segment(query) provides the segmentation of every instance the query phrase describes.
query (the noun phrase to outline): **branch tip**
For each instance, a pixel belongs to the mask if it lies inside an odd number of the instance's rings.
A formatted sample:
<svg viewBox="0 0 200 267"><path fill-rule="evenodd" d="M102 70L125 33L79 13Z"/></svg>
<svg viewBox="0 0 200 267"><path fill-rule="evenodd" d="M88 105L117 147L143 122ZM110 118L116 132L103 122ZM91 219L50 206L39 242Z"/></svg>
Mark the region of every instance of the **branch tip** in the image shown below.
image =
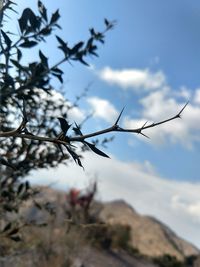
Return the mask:
<svg viewBox="0 0 200 267"><path fill-rule="evenodd" d="M180 114L181 116L181 114L189 103L189 100L183 107L177 115L177 117L181 118Z"/></svg>

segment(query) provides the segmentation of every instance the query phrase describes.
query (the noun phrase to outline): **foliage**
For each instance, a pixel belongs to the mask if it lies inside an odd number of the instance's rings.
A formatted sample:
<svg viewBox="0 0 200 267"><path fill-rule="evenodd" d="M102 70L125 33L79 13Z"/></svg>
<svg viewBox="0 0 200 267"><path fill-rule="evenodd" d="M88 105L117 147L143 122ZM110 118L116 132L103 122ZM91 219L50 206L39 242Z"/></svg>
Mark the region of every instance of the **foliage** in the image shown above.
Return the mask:
<svg viewBox="0 0 200 267"><path fill-rule="evenodd" d="M112 28L113 24L105 20L106 29L102 32L97 32L93 29L90 29L90 37L85 42L81 41L71 47L62 38L57 35L58 48L63 55L62 59L50 67L48 57L39 48L38 55L38 61L24 63L23 58L26 51L39 46L41 42L46 42L48 36L53 34L56 29L61 29L59 22L60 15L58 9L49 17L46 8L41 1L38 1L38 14L35 14L30 8L26 8L18 20L20 33L14 42L11 37L13 33L4 31L4 22L2 19L1 40L1 56L2 60L1 65L0 93L1 105L0 109L1 135L1 170L3 164L9 167L14 167L14 176L23 176L29 173L33 169L51 166L57 166L60 162L69 157L69 155L63 155L59 142L56 146L51 143L44 143L36 136L48 135L48 138L56 138L64 141L67 132L71 125L67 122L67 118L69 109L73 108L65 99L61 97L55 101L56 96L52 83L53 78L57 78L62 85L63 81L63 71L59 66L65 62L77 61L85 65L89 65L84 59L89 55L97 56L97 42L103 43L105 32ZM68 153L81 165L79 157L73 150L73 146L67 146ZM23 116L23 122L20 126L15 134L7 134L17 125L13 122L19 122L21 116ZM8 0L4 8L4 12L15 4ZM62 133L58 138L58 124L55 113L59 119ZM92 144L86 143L92 150L98 153L98 149ZM75 125L73 130L80 133L79 125ZM16 138L17 133L22 134L24 138ZM9 172L12 177L13 170L6 169L6 173ZM25 141L26 136L31 138Z"/></svg>
<svg viewBox="0 0 200 267"><path fill-rule="evenodd" d="M55 145L51 142L45 142L36 136L43 136L47 135L49 139L65 140L65 135L70 126L67 121L69 111L78 105L79 101L85 94L78 95L75 102L71 103L58 91L53 88L55 78L63 85L63 72L60 65L66 62L70 62L75 61L88 66L86 59L88 55L98 56L97 51L97 43L104 43L105 33L114 26L105 19L105 30L100 33L90 28L88 40L79 42L71 46L58 35L55 36L62 56L61 60L50 66L48 57L40 48L40 44L47 41L48 37L54 34L55 30L61 29L59 22L60 14L58 9L53 14L49 15L46 8L41 1L38 1L38 12L36 13L30 8L24 9L18 20L19 33L7 31L6 28L7 19L9 22L8 11L16 12L16 4L11 1L3 1L0 10L1 37L0 48L0 55L1 59L0 66L0 140L1 144L0 149L0 215L3 216L5 212L12 212L17 213L21 203L36 194L30 187L29 182L23 182L19 178L27 175L32 170L40 168L54 167L62 162L66 162L70 155L81 165L79 157L74 151L73 145L67 146L68 153L64 154L59 143ZM38 57L31 62L26 62L25 53L33 50L34 53L38 53ZM86 143L89 147L98 153L99 150L92 144ZM80 126L76 124L73 128L74 132L80 132ZM20 124L21 116L23 122ZM13 130L17 126L17 131ZM59 135L60 127L62 131Z"/></svg>

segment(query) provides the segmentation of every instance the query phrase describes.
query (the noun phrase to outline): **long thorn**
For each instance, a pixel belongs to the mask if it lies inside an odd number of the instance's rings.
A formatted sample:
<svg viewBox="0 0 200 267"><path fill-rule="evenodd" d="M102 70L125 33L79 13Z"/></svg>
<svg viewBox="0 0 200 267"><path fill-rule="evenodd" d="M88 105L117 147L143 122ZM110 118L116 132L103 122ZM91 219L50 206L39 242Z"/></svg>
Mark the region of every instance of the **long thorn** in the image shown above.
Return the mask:
<svg viewBox="0 0 200 267"><path fill-rule="evenodd" d="M144 128L148 121L147 120L141 128L142 130Z"/></svg>
<svg viewBox="0 0 200 267"><path fill-rule="evenodd" d="M124 106L120 113L114 125L116 126L118 123L125 108Z"/></svg>
<svg viewBox="0 0 200 267"><path fill-rule="evenodd" d="M150 137L141 132L138 134L140 134L149 139L150 139Z"/></svg>

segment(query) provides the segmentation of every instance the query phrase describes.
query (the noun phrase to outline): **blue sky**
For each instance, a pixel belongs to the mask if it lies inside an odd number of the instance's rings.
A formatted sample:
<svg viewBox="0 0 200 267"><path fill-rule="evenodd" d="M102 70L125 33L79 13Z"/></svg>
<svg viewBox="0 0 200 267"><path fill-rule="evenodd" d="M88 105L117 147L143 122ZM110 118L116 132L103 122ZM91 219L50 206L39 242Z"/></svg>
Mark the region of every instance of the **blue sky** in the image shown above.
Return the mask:
<svg viewBox="0 0 200 267"><path fill-rule="evenodd" d="M107 163L99 159L105 170L101 173L96 157L92 167L90 162L92 158L87 153L84 161L86 174L74 166L68 168L70 173L83 178L82 182L73 180L77 186L85 184L87 171L92 176L97 175L101 181L100 192L101 199L124 198L136 207L139 212L152 214L168 224L182 236L200 246L199 241L196 237L199 232L200 220L200 176L199 154L200 148L200 22L200 2L195 0L170 0L166 1L152 0L125 0L79 1L75 0L63 1L43 1L50 11L60 8L62 31L56 33L72 45L80 40L86 40L89 35L88 29L93 27L100 31L104 27L103 18L117 21L115 29L107 33L105 45L99 47L99 58L88 58L91 68L76 64L72 67L68 64L63 65L65 85L65 89L70 100L80 93L89 82L93 83L87 97L73 115L78 121L93 110L95 116L84 125L84 131L88 132L110 126L124 105L125 109L121 122L122 127L130 127L141 126L144 121L156 121L176 114L188 100L189 104L183 113L182 120L172 122L145 132L150 136L150 140L133 135L123 134L117 134L115 139L105 150L112 158L108 165L113 165L112 173L108 168ZM56 48L56 41L52 37L49 43L42 47L49 56L53 64L62 56ZM62 188L65 170L60 167L59 177L49 172L39 172L49 183L54 176ZM19 0L19 9L29 6L36 8L37 1L31 0ZM146 177L146 187L149 191L145 189L145 182L137 181L137 175ZM132 180L132 184L122 179L125 174ZM132 174L124 171L125 165L132 170ZM110 184L102 178L102 174L108 180L110 174ZM106 189L106 185L113 190L112 194ZM121 179L113 180L120 173ZM134 190L131 186L140 190L140 194ZM27 58L31 60L32 56L27 53ZM131 195L130 190L134 191L136 195ZM66 179L65 183L74 184ZM114 169L121 165L121 170ZM179 219L175 217L175 213L179 215ZM185 233L189 226L190 232ZM33 177L39 176L37 172Z"/></svg>

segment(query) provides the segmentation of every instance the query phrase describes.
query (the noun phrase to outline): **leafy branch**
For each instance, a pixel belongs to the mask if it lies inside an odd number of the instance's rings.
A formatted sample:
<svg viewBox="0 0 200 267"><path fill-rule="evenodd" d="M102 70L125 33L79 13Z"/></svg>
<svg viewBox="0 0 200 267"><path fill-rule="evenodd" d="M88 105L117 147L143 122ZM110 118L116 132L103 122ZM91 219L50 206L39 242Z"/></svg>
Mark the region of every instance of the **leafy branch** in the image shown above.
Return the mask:
<svg viewBox="0 0 200 267"><path fill-rule="evenodd" d="M18 40L13 43L9 36L10 32L6 32L1 29L0 33L2 38L0 55L2 54L4 58L1 64L1 76L2 81L0 84L2 88L0 95L2 101L13 95L20 95L25 92L36 87L45 90L47 93L51 88L49 81L52 76L57 78L63 84L63 71L58 67L65 62L77 61L84 65L89 66L85 58L90 55L98 57L97 50L97 42L104 43L105 34L114 27L115 21L104 20L105 28L102 32L97 31L92 28L89 30L90 36L87 41L81 41L70 47L67 42L63 40L60 36L56 35L55 36L58 43L58 49L62 52L63 56L57 63L50 67L48 63L48 57L39 49L39 56L40 62L32 62L26 65L21 64L22 53L22 49L30 49L45 41L47 36L51 35L56 28L62 29L58 22L60 17L59 10L57 10L48 18L46 7L42 3L41 1L38 1L38 11L39 15L34 13L30 8L26 8L19 19L18 22L20 33ZM12 77L7 71L11 68L17 69L18 74L16 77Z"/></svg>

